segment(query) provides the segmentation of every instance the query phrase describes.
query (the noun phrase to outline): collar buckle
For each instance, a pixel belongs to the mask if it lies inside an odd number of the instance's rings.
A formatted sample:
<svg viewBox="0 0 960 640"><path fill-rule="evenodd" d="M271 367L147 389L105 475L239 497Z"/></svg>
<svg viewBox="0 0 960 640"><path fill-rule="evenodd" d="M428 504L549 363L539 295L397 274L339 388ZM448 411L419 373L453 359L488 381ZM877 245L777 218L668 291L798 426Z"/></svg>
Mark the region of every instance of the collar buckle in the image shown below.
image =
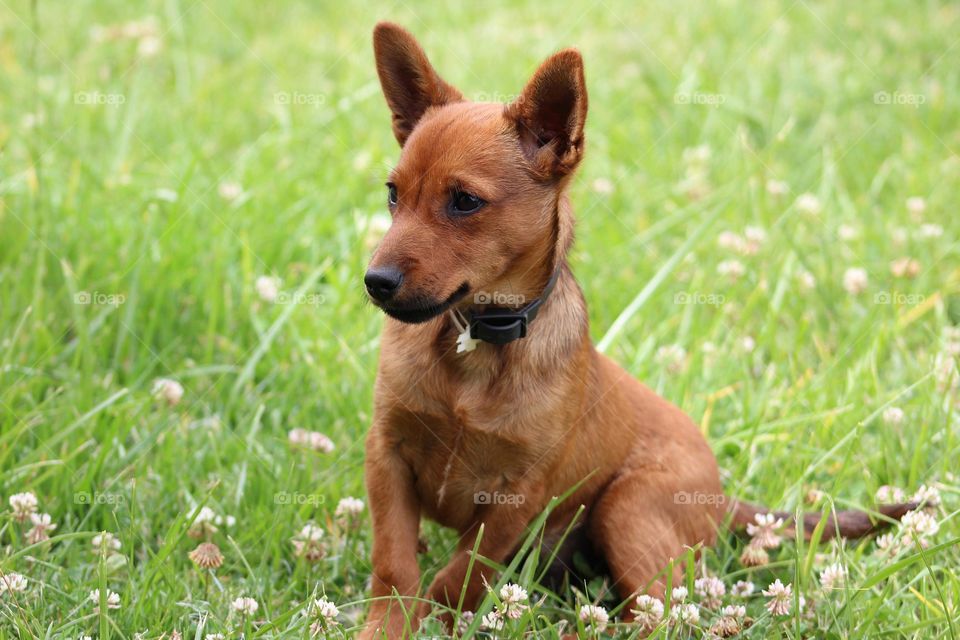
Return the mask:
<svg viewBox="0 0 960 640"><path fill-rule="evenodd" d="M493 344L503 345L526 336L528 324L528 316L525 309L514 311L508 309L492 308L471 317L470 322L470 337L476 339Z"/></svg>
<svg viewBox="0 0 960 640"><path fill-rule="evenodd" d="M506 308L491 307L480 313L471 315L469 322L470 337L479 340L492 344L501 345L507 344L515 340L526 337L529 325L536 317L540 309L551 293L559 277L561 269L558 267L551 276L540 297L518 310Z"/></svg>

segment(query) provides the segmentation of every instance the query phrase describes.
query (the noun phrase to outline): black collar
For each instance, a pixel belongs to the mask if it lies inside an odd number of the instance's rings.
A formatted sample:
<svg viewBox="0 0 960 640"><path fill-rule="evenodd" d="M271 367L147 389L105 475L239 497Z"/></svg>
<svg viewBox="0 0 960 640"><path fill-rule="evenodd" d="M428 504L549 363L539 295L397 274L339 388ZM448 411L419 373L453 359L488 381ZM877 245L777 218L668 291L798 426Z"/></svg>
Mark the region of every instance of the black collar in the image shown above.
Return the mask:
<svg viewBox="0 0 960 640"><path fill-rule="evenodd" d="M562 267L558 267L551 276L540 297L519 309L500 308L496 307L488 308L481 313L471 315L469 319L470 337L492 344L503 345L526 336L529 324L535 319L541 307L554 289Z"/></svg>

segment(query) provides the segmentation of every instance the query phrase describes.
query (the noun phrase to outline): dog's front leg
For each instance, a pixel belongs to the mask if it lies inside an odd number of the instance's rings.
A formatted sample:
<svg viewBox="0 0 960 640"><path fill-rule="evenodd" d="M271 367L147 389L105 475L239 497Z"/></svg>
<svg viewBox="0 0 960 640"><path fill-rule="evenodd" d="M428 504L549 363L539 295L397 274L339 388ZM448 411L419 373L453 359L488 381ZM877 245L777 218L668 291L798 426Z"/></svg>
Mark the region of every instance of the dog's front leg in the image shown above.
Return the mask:
<svg viewBox="0 0 960 640"><path fill-rule="evenodd" d="M485 583L494 584L493 570L478 559L474 563L469 575L471 555L476 545L479 555L502 564L517 547L528 524L542 508L540 491L527 491L513 494L524 498L522 504L486 505L475 526L460 538L457 549L449 562L436 576L428 590L428 598L456 610L465 582L466 587L462 610L474 611L482 598ZM451 617L448 613L440 616L449 625ZM477 536L481 534L479 524L483 524L483 533L477 547Z"/></svg>
<svg viewBox="0 0 960 640"><path fill-rule="evenodd" d="M417 595L420 573L416 555L418 540L420 505L409 466L388 443L375 425L368 438L365 468L366 482L373 527L372 574L372 595L375 599L370 607L367 624L361 636L363 640L386 637L391 640L403 637L406 631L416 632L420 621L417 610L410 599ZM402 600L390 597L395 590Z"/></svg>

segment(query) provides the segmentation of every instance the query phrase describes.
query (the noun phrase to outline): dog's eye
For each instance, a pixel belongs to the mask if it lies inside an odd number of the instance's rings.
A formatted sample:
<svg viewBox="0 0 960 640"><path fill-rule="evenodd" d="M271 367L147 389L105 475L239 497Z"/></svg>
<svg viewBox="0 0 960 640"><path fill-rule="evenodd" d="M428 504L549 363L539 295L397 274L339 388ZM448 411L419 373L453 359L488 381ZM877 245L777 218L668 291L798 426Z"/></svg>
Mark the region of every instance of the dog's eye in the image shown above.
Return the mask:
<svg viewBox="0 0 960 640"><path fill-rule="evenodd" d="M398 202L398 197L396 185L392 183L387 183L388 193L388 204L391 208L395 206Z"/></svg>
<svg viewBox="0 0 960 640"><path fill-rule="evenodd" d="M484 200L475 195L461 191L457 191L452 194L450 205L450 209L453 214L458 215L464 215L474 213L486 204Z"/></svg>

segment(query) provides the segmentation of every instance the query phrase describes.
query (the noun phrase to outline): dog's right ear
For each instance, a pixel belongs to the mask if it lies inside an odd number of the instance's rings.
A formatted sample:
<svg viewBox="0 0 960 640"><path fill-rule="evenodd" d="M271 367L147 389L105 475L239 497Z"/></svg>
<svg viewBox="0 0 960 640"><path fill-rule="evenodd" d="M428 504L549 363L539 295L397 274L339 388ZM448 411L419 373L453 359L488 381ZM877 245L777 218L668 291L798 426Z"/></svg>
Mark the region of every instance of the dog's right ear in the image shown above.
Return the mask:
<svg viewBox="0 0 960 640"><path fill-rule="evenodd" d="M463 100L461 93L442 79L432 67L423 50L412 34L393 22L379 22L374 29L373 40L377 71L385 98L392 113L392 124L395 137L402 147L427 108Z"/></svg>
<svg viewBox="0 0 960 640"><path fill-rule="evenodd" d="M545 178L558 178L570 175L578 165L583 155L584 133L588 99L581 55L575 49L568 49L555 54L542 63L517 99L506 107L505 115L515 122L522 149L536 172Z"/></svg>

